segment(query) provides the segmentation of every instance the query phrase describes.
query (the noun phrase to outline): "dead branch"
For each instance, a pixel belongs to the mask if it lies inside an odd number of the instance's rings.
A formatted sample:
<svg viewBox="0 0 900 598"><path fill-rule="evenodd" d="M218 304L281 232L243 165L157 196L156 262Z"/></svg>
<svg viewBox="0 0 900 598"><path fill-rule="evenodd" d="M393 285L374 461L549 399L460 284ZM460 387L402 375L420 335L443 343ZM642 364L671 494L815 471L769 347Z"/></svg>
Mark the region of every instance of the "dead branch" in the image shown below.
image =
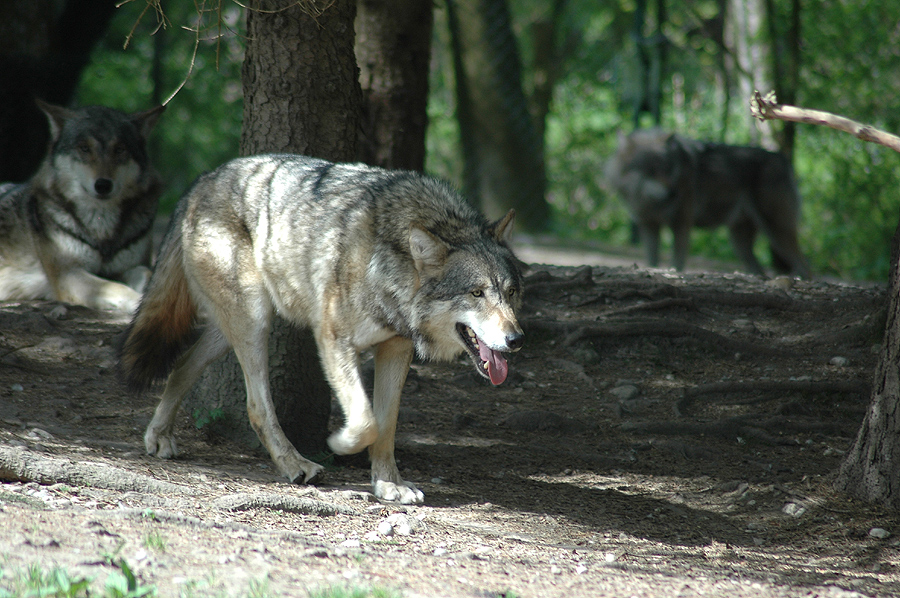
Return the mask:
<svg viewBox="0 0 900 598"><path fill-rule="evenodd" d="M780 120L817 125L822 125L848 133L864 141L877 143L900 153L900 137L880 130L876 128L828 112L778 104L773 91L763 97L759 91L755 91L750 101L751 113L761 121L770 120Z"/></svg>

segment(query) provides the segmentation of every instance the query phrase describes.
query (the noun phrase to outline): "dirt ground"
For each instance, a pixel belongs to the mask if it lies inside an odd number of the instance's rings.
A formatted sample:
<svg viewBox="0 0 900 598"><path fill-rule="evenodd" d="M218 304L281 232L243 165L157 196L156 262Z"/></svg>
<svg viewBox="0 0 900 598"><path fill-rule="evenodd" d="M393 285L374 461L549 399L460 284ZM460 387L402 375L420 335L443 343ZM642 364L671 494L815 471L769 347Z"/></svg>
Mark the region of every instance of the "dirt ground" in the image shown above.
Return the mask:
<svg viewBox="0 0 900 598"><path fill-rule="evenodd" d="M900 515L854 502L831 491L833 476L864 414L880 338L884 286L760 279L742 274L693 270L683 276L579 256L568 261L522 248L522 259L600 265L529 268L522 322L528 338L524 350L510 358L510 379L496 389L478 379L467 359L449 365L415 364L404 392L397 451L401 472L427 495L422 506L382 504L369 495L365 458L346 459L314 487L288 485L276 476L266 456L196 428L189 413L179 415L180 458L166 462L145 455L141 437L157 400L152 395L130 396L116 381L113 345L125 321L109 314L48 302L0 303L0 570L0 588L32 563L92 578L96 589L125 562L141 586L155 586L159 596L307 596L318 588L380 588L402 597L722 596L743 597L827 597L884 596L900 594Z"/></svg>

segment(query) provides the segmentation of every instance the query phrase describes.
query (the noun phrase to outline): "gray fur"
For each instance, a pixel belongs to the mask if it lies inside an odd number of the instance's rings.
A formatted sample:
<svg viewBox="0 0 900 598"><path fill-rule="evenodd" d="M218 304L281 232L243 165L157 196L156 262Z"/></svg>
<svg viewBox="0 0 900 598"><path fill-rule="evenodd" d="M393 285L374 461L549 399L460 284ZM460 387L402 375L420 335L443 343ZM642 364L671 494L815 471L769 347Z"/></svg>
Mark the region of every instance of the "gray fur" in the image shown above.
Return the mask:
<svg viewBox="0 0 900 598"><path fill-rule="evenodd" d="M345 413L345 426L329 438L329 446L339 454L370 450L374 493L381 499L421 503L423 493L400 477L393 458L393 441L400 395L414 350L424 359L446 360L468 351L478 372L498 385L506 378L506 363L498 352L519 350L524 337L515 316L521 302L523 280L505 240L512 226L512 214L491 225L446 184L412 172L383 170L359 164L335 164L302 156L264 155L235 160L199 178L182 199L146 293L120 356L127 381L138 388L169 371L145 364L176 364L145 438L148 452L167 458L176 454L172 422L183 395L206 365L233 347L246 376L250 419L281 473L291 480L313 478L321 468L300 456L287 440L275 418L268 386L267 340L272 313L313 330L326 376ZM375 348L376 382L371 405L358 371L358 352ZM195 345L187 341L199 317L207 325ZM492 363L486 371L482 354Z"/></svg>
<svg viewBox="0 0 900 598"><path fill-rule="evenodd" d="M145 141L164 107L129 115L109 108L96 106L73 110L38 102L50 122L51 139L48 155L33 178L26 183L0 189L0 300L31 299L53 299L100 309L113 309L131 313L138 305L141 289L148 279L152 247L151 231L161 189L159 179L148 163Z"/></svg>
<svg viewBox="0 0 900 598"><path fill-rule="evenodd" d="M694 226L705 228L728 227L735 253L752 273L765 275L752 249L758 231L763 232L769 240L776 270L803 277L809 277L809 267L799 248L797 233L800 211L800 199L791 165L783 155L759 148L699 142L657 129L647 129L620 137L617 151L606 167L606 177L622 197L638 228L646 250L649 266L656 267L659 262L659 234L662 226L671 227L674 238L673 264L677 270L684 270L688 251L690 230Z"/></svg>

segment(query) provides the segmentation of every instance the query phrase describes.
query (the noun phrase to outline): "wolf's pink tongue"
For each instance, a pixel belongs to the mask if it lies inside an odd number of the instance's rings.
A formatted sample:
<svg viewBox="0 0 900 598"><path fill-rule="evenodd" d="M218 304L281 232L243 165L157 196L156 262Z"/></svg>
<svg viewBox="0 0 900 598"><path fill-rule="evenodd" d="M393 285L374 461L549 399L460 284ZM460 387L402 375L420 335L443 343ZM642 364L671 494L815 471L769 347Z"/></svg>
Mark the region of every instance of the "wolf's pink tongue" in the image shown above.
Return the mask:
<svg viewBox="0 0 900 598"><path fill-rule="evenodd" d="M504 382L508 374L508 366L507 362L500 352L491 349L485 346L484 342L478 342L479 353L482 360L488 363L488 374L493 385L498 385Z"/></svg>

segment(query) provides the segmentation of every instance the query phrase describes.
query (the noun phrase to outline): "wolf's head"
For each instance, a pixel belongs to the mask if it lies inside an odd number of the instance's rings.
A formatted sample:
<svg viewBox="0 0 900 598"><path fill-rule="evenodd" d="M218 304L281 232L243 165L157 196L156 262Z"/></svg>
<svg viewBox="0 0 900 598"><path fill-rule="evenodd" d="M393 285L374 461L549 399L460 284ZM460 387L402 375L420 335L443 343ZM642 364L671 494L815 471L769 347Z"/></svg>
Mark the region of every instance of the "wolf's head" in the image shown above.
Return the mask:
<svg viewBox="0 0 900 598"><path fill-rule="evenodd" d="M421 286L415 303L418 335L416 339L417 351L426 358L449 360L463 351L469 354L479 374L497 385L506 379L509 369L502 352L518 351L524 343L524 334L517 321L517 312L522 303L523 280L514 257L506 244L515 213L511 210L506 216L483 231L479 236L464 243L452 243L441 239L439 231L430 231L414 226L410 230L410 250L418 272Z"/></svg>
<svg viewBox="0 0 900 598"><path fill-rule="evenodd" d="M115 203L140 191L149 175L146 139L165 107L160 106L144 112L126 114L107 107L93 106L73 110L39 101L38 105L48 117L51 134L49 149L45 164L38 176L43 184L53 185L69 200L105 203Z"/></svg>

